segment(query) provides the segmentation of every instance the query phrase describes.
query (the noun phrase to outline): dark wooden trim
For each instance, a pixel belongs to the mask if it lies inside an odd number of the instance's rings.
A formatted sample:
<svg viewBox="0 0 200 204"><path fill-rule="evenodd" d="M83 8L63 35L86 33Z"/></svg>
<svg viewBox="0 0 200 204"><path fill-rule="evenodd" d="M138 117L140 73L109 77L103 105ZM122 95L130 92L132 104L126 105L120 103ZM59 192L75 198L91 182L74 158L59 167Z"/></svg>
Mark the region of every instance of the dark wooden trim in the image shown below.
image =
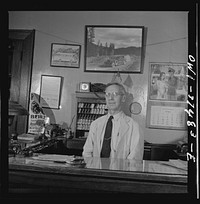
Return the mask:
<svg viewBox="0 0 200 204"><path fill-rule="evenodd" d="M42 189L42 193L46 189L47 192L51 191L56 193L63 192L68 189L76 189L80 192L88 191L89 192L94 191L103 192L101 191L112 192L118 192L141 193L187 193L187 176L182 175L162 174L155 173L135 172L130 172L93 169L72 167L64 167L36 166L16 164L9 164L9 184L11 188L11 191L15 189L20 187L26 189L31 189L35 188Z"/></svg>
<svg viewBox="0 0 200 204"><path fill-rule="evenodd" d="M30 30L16 29L9 29L9 39L23 40L33 33L34 32L36 31L34 30Z"/></svg>
<svg viewBox="0 0 200 204"><path fill-rule="evenodd" d="M9 32L9 39L14 40L22 40L23 42L22 55L21 74L21 79L20 84L21 82L20 88L19 99L18 103L23 106L26 110L29 110L29 104L31 87L32 69L33 60L34 48L35 30L30 30L14 29L10 29ZM20 134L26 132L27 132L28 119L27 116L21 116L17 118L17 132Z"/></svg>
<svg viewBox="0 0 200 204"><path fill-rule="evenodd" d="M9 171L9 181L13 186L17 185L33 188L34 186L44 190L44 188L50 189L56 193L61 192L65 189L69 189L71 188L81 190L96 191L119 192L144 193L187 193L187 187L184 183L174 182L167 182L155 180L155 174L154 176L154 180L148 179L153 175L138 174L132 174L132 178L130 175L122 177L122 175L112 175L113 172L97 171L99 170L94 171L84 172L80 171L74 172L71 168L71 171L66 171L66 173L34 171L29 170L25 171Z"/></svg>

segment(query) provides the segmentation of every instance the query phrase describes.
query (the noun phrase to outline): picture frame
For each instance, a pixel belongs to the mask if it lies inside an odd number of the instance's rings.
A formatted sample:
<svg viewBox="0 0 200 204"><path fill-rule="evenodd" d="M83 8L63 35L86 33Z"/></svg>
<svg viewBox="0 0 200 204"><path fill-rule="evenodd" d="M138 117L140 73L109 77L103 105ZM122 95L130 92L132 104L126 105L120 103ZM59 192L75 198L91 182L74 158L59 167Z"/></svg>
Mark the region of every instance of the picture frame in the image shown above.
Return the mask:
<svg viewBox="0 0 200 204"><path fill-rule="evenodd" d="M63 78L62 76L46 75L41 75L41 76L40 95L39 100L41 107L44 108L56 109L60 109L61 94L62 90Z"/></svg>
<svg viewBox="0 0 200 204"><path fill-rule="evenodd" d="M144 26L124 26L92 25L85 25L85 57L84 72L106 72L135 73L142 73L142 69L144 61Z"/></svg>
<svg viewBox="0 0 200 204"><path fill-rule="evenodd" d="M79 68L80 66L80 59L81 49L81 45L73 44L66 44L56 43L52 43L51 46L50 64L50 66L55 67L64 67L75 68Z"/></svg>
<svg viewBox="0 0 200 204"><path fill-rule="evenodd" d="M188 89L187 65L186 63L170 63L150 62L149 79L149 99L152 100L170 101L185 102L187 101Z"/></svg>

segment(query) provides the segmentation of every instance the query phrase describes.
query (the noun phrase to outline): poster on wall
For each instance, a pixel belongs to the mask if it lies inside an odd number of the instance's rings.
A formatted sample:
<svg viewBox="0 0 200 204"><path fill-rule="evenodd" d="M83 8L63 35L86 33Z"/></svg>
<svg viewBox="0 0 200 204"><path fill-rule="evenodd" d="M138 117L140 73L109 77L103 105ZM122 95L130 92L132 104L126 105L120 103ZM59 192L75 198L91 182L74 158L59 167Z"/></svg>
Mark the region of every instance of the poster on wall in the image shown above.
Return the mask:
<svg viewBox="0 0 200 204"><path fill-rule="evenodd" d="M29 113L28 128L28 133L35 134L39 134L44 132L45 115L41 106L38 99L38 95L34 93L31 93L29 109Z"/></svg>
<svg viewBox="0 0 200 204"><path fill-rule="evenodd" d="M151 62L149 68L149 87L147 109L147 127L152 128L174 129L179 130L186 130L187 127L186 122L187 119L185 109L187 109L187 95L188 91L187 64L183 63L167 63Z"/></svg>
<svg viewBox="0 0 200 204"><path fill-rule="evenodd" d="M181 63L150 63L150 72L149 99L152 100L176 101L186 101L187 99L188 86L187 73L187 64Z"/></svg>

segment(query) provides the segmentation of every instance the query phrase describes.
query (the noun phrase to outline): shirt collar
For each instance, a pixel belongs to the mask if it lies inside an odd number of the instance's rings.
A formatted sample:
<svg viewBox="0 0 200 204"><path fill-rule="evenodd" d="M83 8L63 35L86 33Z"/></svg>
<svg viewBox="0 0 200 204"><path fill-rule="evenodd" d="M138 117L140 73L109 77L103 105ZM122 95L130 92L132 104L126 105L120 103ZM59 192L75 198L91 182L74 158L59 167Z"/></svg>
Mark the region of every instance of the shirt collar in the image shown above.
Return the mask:
<svg viewBox="0 0 200 204"><path fill-rule="evenodd" d="M113 119L116 120L117 120L121 117L122 113L122 111L120 111L120 112L114 115L113 114ZM109 114L108 112L108 118L111 116L110 112Z"/></svg>

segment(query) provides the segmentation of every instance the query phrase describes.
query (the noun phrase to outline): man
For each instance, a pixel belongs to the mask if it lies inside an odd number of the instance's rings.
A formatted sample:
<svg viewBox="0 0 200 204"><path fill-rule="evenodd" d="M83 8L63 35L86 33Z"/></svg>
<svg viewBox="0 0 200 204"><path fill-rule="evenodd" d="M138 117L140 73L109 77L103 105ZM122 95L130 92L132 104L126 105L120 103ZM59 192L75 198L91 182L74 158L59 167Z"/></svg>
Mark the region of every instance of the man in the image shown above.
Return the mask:
<svg viewBox="0 0 200 204"><path fill-rule="evenodd" d="M176 76L174 76L175 70L172 68L170 66L168 70L169 76L167 84L168 82L168 88L167 95L169 100L176 100L176 92L178 80Z"/></svg>
<svg viewBox="0 0 200 204"><path fill-rule="evenodd" d="M166 99L167 97L167 93L168 87L166 81L166 76L165 72L161 72L159 77L157 81L156 80L157 95L157 99Z"/></svg>
<svg viewBox="0 0 200 204"><path fill-rule="evenodd" d="M126 93L124 88L121 84L117 83L108 83L105 89L105 97L108 110L108 114L101 117L97 119L91 123L90 130L87 139L83 148L83 157L106 157L117 158L130 159L143 160L144 142L143 136L140 133L138 123L128 116L123 113L122 109L122 105L124 101L125 103L126 97ZM107 140L104 135L108 119L111 117L109 116L113 116L112 123L112 132L110 137ZM104 141L108 141L110 140L110 152L107 156L103 153Z"/></svg>

